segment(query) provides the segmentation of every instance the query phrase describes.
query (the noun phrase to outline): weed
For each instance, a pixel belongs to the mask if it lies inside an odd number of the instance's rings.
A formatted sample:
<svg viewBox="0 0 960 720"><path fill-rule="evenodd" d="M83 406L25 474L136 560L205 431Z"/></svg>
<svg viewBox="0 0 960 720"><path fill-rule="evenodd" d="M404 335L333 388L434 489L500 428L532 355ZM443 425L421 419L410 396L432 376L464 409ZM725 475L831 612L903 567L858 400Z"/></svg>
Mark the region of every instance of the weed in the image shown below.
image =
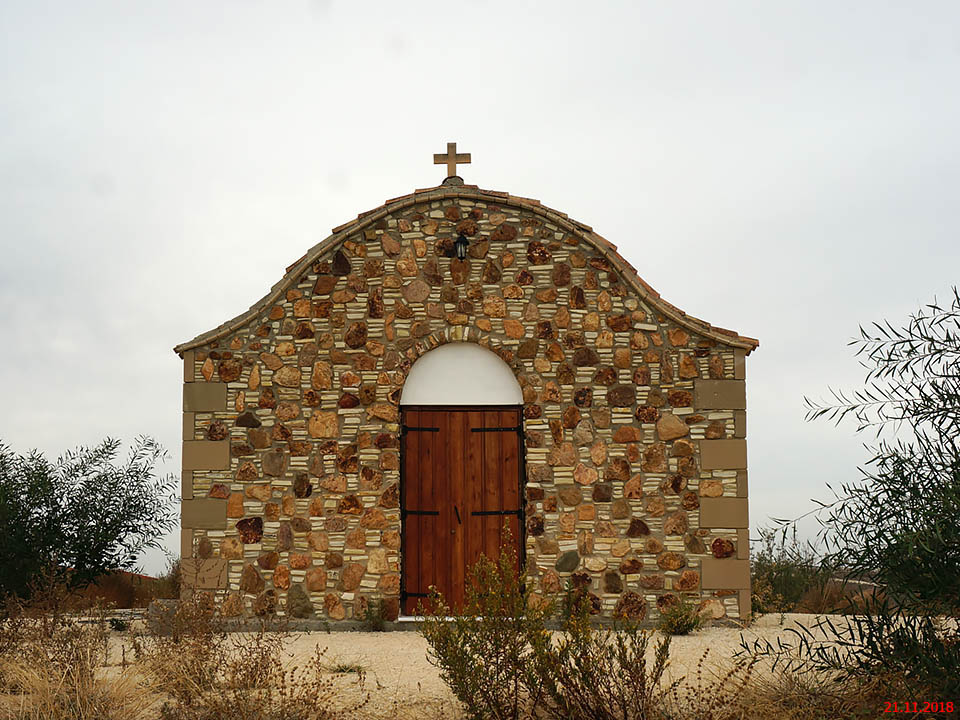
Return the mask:
<svg viewBox="0 0 960 720"><path fill-rule="evenodd" d="M668 635L685 635L700 628L703 620L696 605L684 600L668 606L662 610L658 629Z"/></svg>
<svg viewBox="0 0 960 720"><path fill-rule="evenodd" d="M29 663L5 659L0 662L0 671L9 685L18 688L15 693L0 698L0 717L22 720L72 720L76 718L96 718L100 720L144 720L156 718L157 694L146 679L134 669L127 669L117 674L104 675L96 671L99 663L95 657L78 653L74 655L72 665L62 666L33 661Z"/></svg>
<svg viewBox="0 0 960 720"><path fill-rule="evenodd" d="M250 660L242 656L232 656L221 669L225 680L216 690L198 692L190 703L167 704L161 709L161 720L217 720L228 717L232 720L341 720L358 717L357 713L369 702L369 695L363 692L363 673L358 674L357 682L361 698L344 708L333 708L334 700L339 695L339 687L327 673L323 649L317 648L314 654L304 665L285 669L280 655L270 655L256 672L249 672ZM251 677L257 678L252 684L248 682Z"/></svg>
<svg viewBox="0 0 960 720"><path fill-rule="evenodd" d="M24 720L83 718L114 719L155 717L156 694L148 681L134 669L124 669L121 673L103 674L109 633L105 612L101 607L88 610L83 618L64 612L69 594L66 586L50 577L51 582L31 588L29 604L9 597L0 616L0 691L0 717L13 717Z"/></svg>
<svg viewBox="0 0 960 720"><path fill-rule="evenodd" d="M226 664L228 648L224 621L212 597L206 593L198 593L187 600L177 603L171 613L152 624L148 623L149 632L133 637L133 647L136 658L165 690L179 702L189 704L199 695L214 688L219 680L218 676Z"/></svg>
<svg viewBox="0 0 960 720"><path fill-rule="evenodd" d="M420 629L430 647L428 660L440 670L440 675L471 716L502 719L523 717L528 706L535 705L542 694L539 677L532 669L533 652L529 639L545 635L545 623L553 608L534 603L531 589L517 569L518 561L507 531L507 538L496 562L483 556L470 570L464 607L455 614L439 593L433 592L430 608L419 607L417 612L425 617Z"/></svg>
<svg viewBox="0 0 960 720"><path fill-rule="evenodd" d="M292 638L283 622L269 626L263 619L255 632L226 633L226 621L210 595L199 593L188 600L180 602L165 622L156 624L150 632L135 638L134 647L138 659L170 697L161 712L161 720L214 720L225 716L235 720L331 720L335 718L350 717L367 704L369 697L363 690L364 670L355 663L350 671L356 673L357 699L345 708L333 708L340 689L330 674L323 650L319 648L305 664L287 668L284 644Z"/></svg>
<svg viewBox="0 0 960 720"><path fill-rule="evenodd" d="M338 659L333 661L329 662L324 665L325 670L332 674L362 674L366 672L367 668L366 666L357 661L350 661Z"/></svg>
<svg viewBox="0 0 960 720"><path fill-rule="evenodd" d="M707 671L707 662L710 650L706 649L699 658L693 678L685 678L683 682L674 683L665 694L664 709L665 718L689 720L714 720L720 718L767 717L750 715L751 708L743 703L743 695L752 680L756 659L744 659L740 660L721 673Z"/></svg>
<svg viewBox="0 0 960 720"><path fill-rule="evenodd" d="M129 628L129 622L123 618L113 617L109 617L108 623L111 630L118 632L126 632Z"/></svg>
<svg viewBox="0 0 960 720"><path fill-rule="evenodd" d="M385 629L386 621L383 610L383 605L381 599L376 599L368 602L364 610L364 615L363 626L366 631L371 632L383 632Z"/></svg>
<svg viewBox="0 0 960 720"><path fill-rule="evenodd" d="M617 718L643 719L651 717L675 683L665 683L664 674L668 661L670 642L669 636L662 638L655 648L653 661L648 663L649 632L640 629L636 623L624 620L613 627L599 627L592 624L590 618L591 605L588 599L583 599L571 609L571 615L555 639L548 633L529 638L534 649L532 670L544 691L544 698L539 707L539 713L551 718L589 718L593 720L613 720Z"/></svg>

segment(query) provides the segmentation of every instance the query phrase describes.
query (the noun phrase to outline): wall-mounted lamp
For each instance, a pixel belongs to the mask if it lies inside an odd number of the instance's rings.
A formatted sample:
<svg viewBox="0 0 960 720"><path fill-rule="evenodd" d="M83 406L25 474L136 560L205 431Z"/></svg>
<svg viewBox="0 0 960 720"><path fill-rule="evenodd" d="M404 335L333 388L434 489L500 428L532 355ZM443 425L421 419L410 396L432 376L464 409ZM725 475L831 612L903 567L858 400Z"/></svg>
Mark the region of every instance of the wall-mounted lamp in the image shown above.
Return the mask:
<svg viewBox="0 0 960 720"><path fill-rule="evenodd" d="M460 260L465 260L467 253L467 249L469 242L464 234L460 233L454 244L454 249L456 257Z"/></svg>

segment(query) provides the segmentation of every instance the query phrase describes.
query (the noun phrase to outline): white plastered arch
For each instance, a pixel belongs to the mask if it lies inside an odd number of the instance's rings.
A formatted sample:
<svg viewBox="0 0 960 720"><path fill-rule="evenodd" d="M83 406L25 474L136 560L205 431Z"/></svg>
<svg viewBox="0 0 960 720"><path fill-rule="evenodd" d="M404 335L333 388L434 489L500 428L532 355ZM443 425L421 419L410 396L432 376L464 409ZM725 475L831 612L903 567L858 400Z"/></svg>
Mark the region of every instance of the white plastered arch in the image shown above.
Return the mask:
<svg viewBox="0 0 960 720"><path fill-rule="evenodd" d="M523 401L521 389L510 367L493 352L472 342L455 342L442 345L424 354L413 364L404 385L400 401L400 405L521 405Z"/></svg>

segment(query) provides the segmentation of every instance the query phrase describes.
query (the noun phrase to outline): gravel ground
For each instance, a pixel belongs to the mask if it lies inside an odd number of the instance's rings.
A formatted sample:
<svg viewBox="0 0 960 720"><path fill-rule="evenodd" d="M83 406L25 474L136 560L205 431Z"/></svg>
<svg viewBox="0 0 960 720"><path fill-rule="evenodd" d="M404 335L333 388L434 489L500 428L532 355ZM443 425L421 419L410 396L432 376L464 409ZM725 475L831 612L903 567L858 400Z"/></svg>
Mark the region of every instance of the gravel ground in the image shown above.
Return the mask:
<svg viewBox="0 0 960 720"><path fill-rule="evenodd" d="M367 668L366 687L371 693L371 704L375 710L387 712L394 703L403 708L415 707L424 711L432 710L436 717L457 717L455 699L439 677L438 670L427 661L428 646L422 636L415 632L372 633L368 632L314 632L298 636L289 646L294 662L312 655L316 647L326 648L326 656L332 662L355 663ZM811 626L816 615L788 614L781 626L779 614L764 616L748 628L713 627L700 630L688 636L677 636L672 639L668 674L673 678L694 674L704 652L708 649L707 672L721 673L735 661L734 656L740 648L741 636L750 644L759 637L773 641L780 636L790 639L786 630L795 620Z"/></svg>
<svg viewBox="0 0 960 720"><path fill-rule="evenodd" d="M300 664L312 656L318 647L324 651L329 665L359 665L365 669L365 691L371 695L365 714L395 720L415 717L419 720L461 717L452 694L439 677L438 671L427 659L428 646L420 634L413 631L383 632L333 632L315 631L294 634L286 645L290 664ZM750 643L759 637L775 642L777 637L791 638L787 630L796 620L812 627L815 615L787 614L781 626L779 615L766 615L745 630L735 627L707 627L687 636L677 636L672 639L668 675L672 678L693 676L705 651L710 650L704 666L707 674L721 674L731 666L740 647L741 637ZM355 697L358 692L355 673L336 677L346 697ZM122 651L118 642L111 648L112 662L119 663ZM769 671L758 667L754 673ZM127 659L133 657L128 649Z"/></svg>

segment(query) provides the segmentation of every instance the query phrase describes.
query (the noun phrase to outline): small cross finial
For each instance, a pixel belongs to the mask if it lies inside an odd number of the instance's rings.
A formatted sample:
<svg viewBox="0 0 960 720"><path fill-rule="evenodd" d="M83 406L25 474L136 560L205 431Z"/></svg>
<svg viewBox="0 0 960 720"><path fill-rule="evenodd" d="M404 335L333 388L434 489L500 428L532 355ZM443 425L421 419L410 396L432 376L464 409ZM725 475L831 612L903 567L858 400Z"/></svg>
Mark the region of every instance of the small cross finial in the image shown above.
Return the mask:
<svg viewBox="0 0 960 720"><path fill-rule="evenodd" d="M456 151L456 142L447 143L447 154L434 154L434 164L447 164L447 177L454 177L457 173L457 164L467 164L471 163L471 155L468 153L462 153L458 154Z"/></svg>

